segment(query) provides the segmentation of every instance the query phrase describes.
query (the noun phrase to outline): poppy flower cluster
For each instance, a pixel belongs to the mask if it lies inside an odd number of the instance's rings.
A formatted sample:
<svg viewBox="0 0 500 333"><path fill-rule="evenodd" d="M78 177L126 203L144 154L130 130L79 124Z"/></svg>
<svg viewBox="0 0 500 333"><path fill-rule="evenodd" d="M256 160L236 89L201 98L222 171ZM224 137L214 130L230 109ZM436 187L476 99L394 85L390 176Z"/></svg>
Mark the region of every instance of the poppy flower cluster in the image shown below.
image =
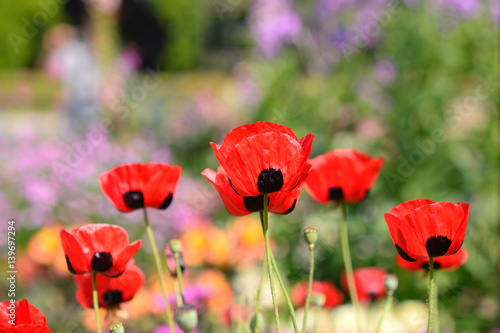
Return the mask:
<svg viewBox="0 0 500 333"><path fill-rule="evenodd" d="M135 163L130 163L119 166L100 175L99 179L102 191L115 206L119 210L123 212L129 212L141 208L149 207L164 210L171 204L177 183L182 171L181 167L176 165L172 166L165 163L147 163L143 164Z"/></svg>
<svg viewBox="0 0 500 333"><path fill-rule="evenodd" d="M96 276L96 288L98 295L98 303L100 308L110 308L117 307L122 303L131 300L143 285L145 280L143 272L131 260L128 264L126 268L120 276L113 278L100 274ZM76 294L76 300L84 307L93 308L93 293L92 276L88 274L83 275L75 275L74 277L78 288Z"/></svg>
<svg viewBox="0 0 500 333"><path fill-rule="evenodd" d="M391 237L400 256L407 261L413 262L430 258L452 255L458 252L462 245L465 236L469 209L469 205L466 203L435 202L431 200L423 199L418 199L405 202L395 207L384 215L389 231Z"/></svg>
<svg viewBox="0 0 500 333"><path fill-rule="evenodd" d="M269 194L269 211L278 214L288 214L294 209L301 191L301 186L308 174L310 167L308 160L312 148L313 135L309 134L299 140L292 130L285 126L262 121L257 123L240 126L232 130L225 136L222 145L211 143L220 166L216 172L209 169L204 170L202 175L210 181L217 190L229 212L234 215L240 216L263 210L264 206L263 194Z"/></svg>
<svg viewBox="0 0 500 333"><path fill-rule="evenodd" d="M45 317L42 312L32 305L28 303L26 299L19 301L6 301L0 303L0 332L7 333L26 333L30 332L43 333L50 333L51 331L47 326L47 322Z"/></svg>
<svg viewBox="0 0 500 333"><path fill-rule="evenodd" d="M325 204L331 201L343 201L349 203L357 203L364 199L375 182L384 163L383 158L374 158L362 152L350 149L336 149L309 160L312 166L306 181L305 187L309 194L317 201Z"/></svg>
<svg viewBox="0 0 500 333"><path fill-rule="evenodd" d="M116 225L98 224L89 224L74 228L69 231L62 229L60 234L68 268L69 271L74 274L99 273L111 277L117 277L123 273L128 263L141 246L141 241L138 240L130 244L128 236L124 229Z"/></svg>

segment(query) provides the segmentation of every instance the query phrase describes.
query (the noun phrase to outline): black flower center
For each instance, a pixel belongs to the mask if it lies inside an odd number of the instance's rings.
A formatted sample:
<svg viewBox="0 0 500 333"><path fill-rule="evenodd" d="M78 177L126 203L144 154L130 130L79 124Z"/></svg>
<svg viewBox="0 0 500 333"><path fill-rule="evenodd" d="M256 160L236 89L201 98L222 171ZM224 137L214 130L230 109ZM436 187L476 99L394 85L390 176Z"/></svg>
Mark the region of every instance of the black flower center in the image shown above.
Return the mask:
<svg viewBox="0 0 500 333"><path fill-rule="evenodd" d="M77 273L71 264L71 263L68 256L65 256L66 261L68 270L73 274L77 274Z"/></svg>
<svg viewBox="0 0 500 333"><path fill-rule="evenodd" d="M257 184L258 189L260 193L273 193L278 191L282 188L284 183L283 178L283 173L278 169L272 168L262 170L258 177Z"/></svg>
<svg viewBox="0 0 500 333"><path fill-rule="evenodd" d="M140 191L130 191L123 194L124 203L128 208L133 209L143 208L144 206L144 197L142 192Z"/></svg>
<svg viewBox="0 0 500 333"><path fill-rule="evenodd" d="M169 194L165 199L162 204L159 208L160 209L164 210L169 207L169 206L171 203L173 199L173 197L172 193L169 193Z"/></svg>
<svg viewBox="0 0 500 333"><path fill-rule="evenodd" d="M96 252L93 257L91 263L91 267L93 271L100 272L104 272L110 269L113 265L113 259L112 255L108 252Z"/></svg>
<svg viewBox="0 0 500 333"><path fill-rule="evenodd" d="M428 254L431 257L437 257L442 256L446 254L451 244L451 239L450 239L445 236L433 236L428 239L425 246Z"/></svg>
<svg viewBox="0 0 500 333"><path fill-rule="evenodd" d="M395 245L397 251L402 258L407 261L411 262L415 262L416 260L410 257L402 248L397 245Z"/></svg>
<svg viewBox="0 0 500 333"><path fill-rule="evenodd" d="M259 195L257 196L251 196L245 197L243 198L245 207L248 211L253 212L262 211L264 208L264 204L263 195ZM269 203L269 196L268 198L268 205Z"/></svg>
<svg viewBox="0 0 500 333"><path fill-rule="evenodd" d="M433 266L434 270L440 269L441 268L441 264L438 262L434 261ZM427 270L425 271L429 271L429 262L426 262L422 264L422 269Z"/></svg>
<svg viewBox="0 0 500 333"><path fill-rule="evenodd" d="M105 304L109 306L121 304L123 296L121 291L117 290L109 290L105 292L103 296Z"/></svg>
<svg viewBox="0 0 500 333"><path fill-rule="evenodd" d="M341 187L331 187L328 189L329 199L335 201L339 201L343 199L344 195L343 196L343 191Z"/></svg>

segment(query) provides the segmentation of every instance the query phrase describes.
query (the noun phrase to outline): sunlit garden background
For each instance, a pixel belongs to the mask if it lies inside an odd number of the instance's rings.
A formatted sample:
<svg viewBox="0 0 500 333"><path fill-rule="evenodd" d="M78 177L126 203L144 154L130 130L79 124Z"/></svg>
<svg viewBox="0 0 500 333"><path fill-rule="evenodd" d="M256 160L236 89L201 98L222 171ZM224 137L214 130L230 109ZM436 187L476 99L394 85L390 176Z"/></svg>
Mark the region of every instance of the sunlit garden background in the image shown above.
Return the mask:
<svg viewBox="0 0 500 333"><path fill-rule="evenodd" d="M81 307L75 299L76 286L66 266L58 231L85 223L109 223L124 226L132 240L142 239L144 244L134 258L146 277L145 285L119 314L127 332L166 332L161 294L140 211L121 214L100 191L98 175L123 163L152 161L180 165L183 170L172 205L165 211L150 210L150 220L161 255L172 237L181 239L187 270L185 276L186 297L201 310L199 332L236 332L238 318L251 314L254 294L258 284L264 250L261 226L257 214L236 218L228 213L215 189L200 173L205 169L219 166L209 142L221 143L227 132L239 125L264 120L289 126L299 137L314 134L311 158L335 148L355 148L386 160L383 168L367 199L349 209L350 242L354 267L378 266L399 277L393 308L386 320L394 332L424 332L427 324L426 309L427 285L424 274L405 271L396 265L394 248L383 215L403 201L419 198L471 204L464 246L470 255L466 263L455 271L438 271L440 323L443 332L500 332L499 224L500 220L500 2L496 0L376 0L305 0L111 1L40 0L0 3L0 210L2 235L6 235L8 219L16 220L16 299L25 299L42 311L52 332L95 332L93 310ZM340 211L318 204L304 190L292 214L271 216L271 234L274 254L289 290L308 279L309 253L301 231L307 226L318 229L315 280L330 280L344 293L344 305L321 309L318 332L355 332L348 293L342 289L341 274L344 269L339 240ZM385 302L383 298L367 306L368 320L376 323ZM272 305L267 286L264 290L262 307L272 328ZM1 236L0 270L7 272L6 236ZM1 301L8 300L8 280L0 280ZM282 301L283 332L292 329Z"/></svg>

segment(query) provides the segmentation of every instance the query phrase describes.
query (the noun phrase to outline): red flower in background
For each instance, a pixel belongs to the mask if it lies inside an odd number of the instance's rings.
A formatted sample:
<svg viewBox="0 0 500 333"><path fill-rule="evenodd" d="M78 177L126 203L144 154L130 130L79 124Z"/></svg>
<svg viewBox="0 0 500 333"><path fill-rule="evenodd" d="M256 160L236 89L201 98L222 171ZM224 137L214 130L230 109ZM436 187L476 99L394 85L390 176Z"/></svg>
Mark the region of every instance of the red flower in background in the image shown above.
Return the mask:
<svg viewBox="0 0 500 333"><path fill-rule="evenodd" d="M235 192L242 196L251 197L266 193L283 192L289 191L297 187L307 176L310 166L307 162L311 150L313 135L309 134L299 140L290 128L285 126L267 122L257 122L257 123L240 126L228 133L224 139L222 145L211 143L218 161L227 174L230 183Z"/></svg>
<svg viewBox="0 0 500 333"><path fill-rule="evenodd" d="M11 301L0 302L0 332L5 333L50 333L51 331L47 326L46 318L44 316L41 311L32 305L31 306L25 298L24 300L11 302Z"/></svg>
<svg viewBox="0 0 500 333"><path fill-rule="evenodd" d="M325 303L324 307L332 308L337 306L341 304L344 300L344 296L342 292L336 288L334 283L331 281L313 281L311 290L311 294L321 294L325 296ZM296 286L292 292L291 296L293 303L299 306L304 306L306 299L308 286L308 282L302 282Z"/></svg>
<svg viewBox="0 0 500 333"><path fill-rule="evenodd" d="M435 202L431 200L423 199L408 201L400 204L384 215L392 239L398 252L402 258L408 261L426 260L430 257L437 257L451 255L457 252L461 247L465 236L469 209L469 205L466 203Z"/></svg>
<svg viewBox="0 0 500 333"><path fill-rule="evenodd" d="M220 165L216 172L207 168L202 173L203 176L212 183L218 192L226 208L232 215L239 216L243 216L253 212L262 211L264 207L263 195L253 196L240 196L234 191L230 184L226 173ZM268 199L268 208L271 213L280 214L287 214L293 211L295 207L301 192L302 185L299 185L298 187L290 191L284 192L278 192L269 194Z"/></svg>
<svg viewBox="0 0 500 333"><path fill-rule="evenodd" d="M360 303L366 303L374 301L385 296L386 292L385 285L385 277L387 273L384 269L376 267L365 267L356 269L353 271L356 289ZM343 272L341 279L342 286L345 291L349 293L346 275Z"/></svg>
<svg viewBox="0 0 500 333"><path fill-rule="evenodd" d="M384 163L383 158L374 158L364 153L350 149L336 149L318 156L309 161L312 165L309 175L306 180L305 188L311 196L320 203L327 203L330 201L344 201L348 203L357 203L364 199L374 184Z"/></svg>
<svg viewBox="0 0 500 333"><path fill-rule="evenodd" d="M463 247L459 251L454 254L440 257L434 258L434 269L445 269L454 270L460 267L467 261L468 257L468 253ZM398 254L396 254L396 262L398 266L404 269L411 271L417 272L422 270L429 271L429 259L427 259L410 262L404 259Z"/></svg>
<svg viewBox="0 0 500 333"><path fill-rule="evenodd" d="M89 224L80 227L74 228L69 232L63 229L60 234L66 258L68 269L72 274L96 273L100 273L111 277L115 277L123 273L127 264L141 246L141 241L138 240L129 245L129 239L125 230L119 226L103 224Z"/></svg>
<svg viewBox="0 0 500 333"><path fill-rule="evenodd" d="M142 164L133 163L122 165L100 175L99 179L102 191L108 198L120 211L129 212L136 209L148 207L160 209L166 209L172 201L176 185L181 174L181 167L176 165L172 166L164 163L148 163Z"/></svg>
<svg viewBox="0 0 500 333"><path fill-rule="evenodd" d="M118 307L122 303L131 300L144 284L144 273L130 261L125 270L119 277L112 278L99 274L96 277L96 284L98 295L98 299L99 307L104 308ZM84 307L93 308L93 293L92 276L87 274L88 275L75 275L74 278L78 288L76 294L76 298L80 305Z"/></svg>

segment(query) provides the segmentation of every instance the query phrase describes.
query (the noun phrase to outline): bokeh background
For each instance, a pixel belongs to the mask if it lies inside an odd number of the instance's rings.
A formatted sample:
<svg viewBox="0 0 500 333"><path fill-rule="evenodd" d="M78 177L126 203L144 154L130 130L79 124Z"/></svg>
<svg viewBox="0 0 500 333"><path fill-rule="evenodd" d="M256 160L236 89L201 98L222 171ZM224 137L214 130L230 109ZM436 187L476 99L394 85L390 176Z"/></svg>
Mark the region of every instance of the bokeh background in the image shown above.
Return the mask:
<svg viewBox="0 0 500 333"><path fill-rule="evenodd" d="M500 94L499 55L500 1L496 0L310 0L188 0L173 2L154 0L28 0L0 3L0 209L2 235L6 235L8 218L16 220L17 262L17 299L26 298L44 313L53 332L91 332L93 314L79 306L74 297L76 286L66 269L58 238L59 228L92 222L117 223L126 229L133 240L141 238L145 244L134 259L146 274L146 286L122 310L127 332L167 332L161 325L162 304L140 212L120 214L99 191L98 174L122 163L158 161L181 165L183 172L173 204L167 211L149 213L161 249L173 237L182 238L187 266L188 297L202 309L200 332L228 332L235 328L233 310L252 301L263 251L258 217L233 218L224 208L215 190L199 173L205 169L219 166L208 142L220 143L227 132L238 125L265 120L288 125L300 138L309 132L315 135L312 157L334 148L353 147L384 158L385 165L370 196L348 212L354 267L377 266L399 275L395 309L388 319L395 332L417 332L426 326L425 306L427 279L396 267L395 252L382 215L400 202L421 197L438 201L469 202L471 209L464 247L469 251L469 260L458 271L438 273L441 326L448 332L498 332L500 325L499 229L500 212ZM300 231L308 225L320 230L315 279L339 282L343 268L338 237L339 212L317 204L304 191L295 210L288 216L272 216L271 227L275 254L290 288L307 278L308 252ZM351 332L347 306L322 313L336 322L337 332ZM6 236L1 237L0 270L7 272ZM0 300L7 300L7 281L0 280ZM331 332L331 321L324 320L321 332ZM383 300L369 308L376 312Z"/></svg>

